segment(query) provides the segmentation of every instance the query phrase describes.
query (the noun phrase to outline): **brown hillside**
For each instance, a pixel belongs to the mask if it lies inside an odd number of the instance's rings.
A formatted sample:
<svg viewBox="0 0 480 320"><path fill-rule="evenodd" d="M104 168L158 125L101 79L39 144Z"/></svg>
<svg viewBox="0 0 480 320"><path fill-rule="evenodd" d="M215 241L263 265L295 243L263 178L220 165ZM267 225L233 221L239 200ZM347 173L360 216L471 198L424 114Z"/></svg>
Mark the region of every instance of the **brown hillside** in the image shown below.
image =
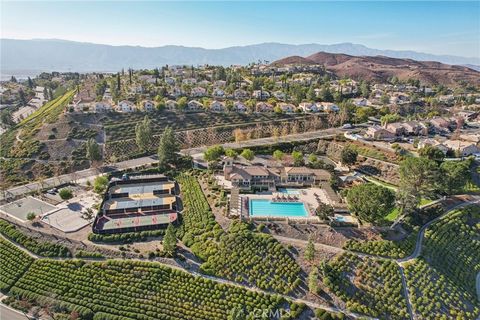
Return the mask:
<svg viewBox="0 0 480 320"><path fill-rule="evenodd" d="M316 62L300 56L291 56L276 61L271 64L271 65L276 66L295 65L311 65L316 64Z"/></svg>
<svg viewBox="0 0 480 320"><path fill-rule="evenodd" d="M441 84L448 86L457 86L463 81L475 85L480 86L480 72L474 70L466 67L460 66L449 65L433 61L418 61L407 59L392 58L383 56L352 56L344 54L337 54L320 52L304 58L300 57L288 57L274 62L273 65L278 66L289 64L295 64L295 61L312 64L313 63L325 65L326 69L334 73L339 77L348 77L359 80L378 81L386 81L393 76L397 77L401 80L406 80L410 78L417 79L423 83L432 85Z"/></svg>

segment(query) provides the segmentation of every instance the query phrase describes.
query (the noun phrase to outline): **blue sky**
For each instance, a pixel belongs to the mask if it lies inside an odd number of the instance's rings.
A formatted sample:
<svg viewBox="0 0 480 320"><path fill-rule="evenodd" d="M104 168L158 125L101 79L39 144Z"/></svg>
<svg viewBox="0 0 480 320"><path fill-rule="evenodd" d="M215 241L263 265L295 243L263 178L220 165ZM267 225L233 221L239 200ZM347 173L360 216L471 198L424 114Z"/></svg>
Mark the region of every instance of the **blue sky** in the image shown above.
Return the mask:
<svg viewBox="0 0 480 320"><path fill-rule="evenodd" d="M278 42L294 44L313 43L329 44L344 42L360 43L377 49L412 50L440 54L449 54L474 57L480 57L480 2L448 2L444 1L412 2L396 1L370 2L366 1L310 2L200 2L138 2L58 1L10 2L1 0L1 37L19 39L52 38L118 45L162 46L171 44L209 48L218 48L267 42Z"/></svg>

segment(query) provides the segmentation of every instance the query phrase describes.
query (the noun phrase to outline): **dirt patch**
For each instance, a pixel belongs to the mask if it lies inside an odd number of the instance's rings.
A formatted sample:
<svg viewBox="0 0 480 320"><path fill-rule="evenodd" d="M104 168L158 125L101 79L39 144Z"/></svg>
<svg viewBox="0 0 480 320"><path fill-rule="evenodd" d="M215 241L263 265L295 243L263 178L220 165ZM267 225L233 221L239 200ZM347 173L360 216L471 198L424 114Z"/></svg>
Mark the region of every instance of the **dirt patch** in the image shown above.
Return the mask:
<svg viewBox="0 0 480 320"><path fill-rule="evenodd" d="M50 156L50 160L65 160L71 156L74 151L82 146L83 142L79 141L71 140L70 141L66 140L47 140L43 142L44 144L44 148L43 150L47 152Z"/></svg>
<svg viewBox="0 0 480 320"><path fill-rule="evenodd" d="M365 158L365 160L358 165L357 168L360 172L377 177L381 180L389 182L393 184L398 185L400 181L399 170L399 166L395 164L390 163L383 161L376 160L371 158Z"/></svg>
<svg viewBox="0 0 480 320"><path fill-rule="evenodd" d="M327 225L315 224L289 224L281 222L268 222L263 224L266 226L268 232L275 235L307 241L311 237L314 242L320 243L340 248L342 248L346 241L351 239L362 240L372 238L372 229L346 228L333 228ZM260 222L253 223L257 226Z"/></svg>

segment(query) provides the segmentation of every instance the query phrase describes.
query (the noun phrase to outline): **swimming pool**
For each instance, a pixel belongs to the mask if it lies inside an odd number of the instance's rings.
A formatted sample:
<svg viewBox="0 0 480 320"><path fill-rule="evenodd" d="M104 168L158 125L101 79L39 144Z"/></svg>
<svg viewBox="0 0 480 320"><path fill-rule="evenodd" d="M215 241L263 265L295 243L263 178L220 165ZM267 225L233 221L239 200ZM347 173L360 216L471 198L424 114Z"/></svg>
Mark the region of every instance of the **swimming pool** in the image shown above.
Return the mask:
<svg viewBox="0 0 480 320"><path fill-rule="evenodd" d="M250 199L249 217L308 217L308 213L305 208L304 204L300 202L271 202L270 200L258 199Z"/></svg>
<svg viewBox="0 0 480 320"><path fill-rule="evenodd" d="M297 189L281 188L279 188L278 191L279 192L291 195L300 195L300 191Z"/></svg>

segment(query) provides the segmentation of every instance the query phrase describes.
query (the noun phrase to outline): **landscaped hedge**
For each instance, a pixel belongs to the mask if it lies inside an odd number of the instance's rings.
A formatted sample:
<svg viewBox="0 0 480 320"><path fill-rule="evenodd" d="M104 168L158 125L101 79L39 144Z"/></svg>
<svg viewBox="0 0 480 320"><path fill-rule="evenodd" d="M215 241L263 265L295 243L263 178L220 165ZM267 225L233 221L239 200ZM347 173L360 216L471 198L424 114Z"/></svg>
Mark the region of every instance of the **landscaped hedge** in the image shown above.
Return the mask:
<svg viewBox="0 0 480 320"><path fill-rule="evenodd" d="M323 282L325 286L341 299L346 302L346 307L353 312L360 313L382 319L393 319L403 320L409 317L405 298L403 295L403 289L400 271L398 266L394 261L374 258L363 258L351 253L345 253L321 266L321 271L324 275Z"/></svg>
<svg viewBox="0 0 480 320"><path fill-rule="evenodd" d="M159 237L165 235L165 230L152 230L150 231L132 232L107 235L109 234L99 234L91 233L88 235L88 239L93 242L104 243L131 243L137 241L147 241L151 237Z"/></svg>
<svg viewBox="0 0 480 320"><path fill-rule="evenodd" d="M480 208L476 206L471 206L460 210L452 212L446 217L435 223L426 230L422 250L422 257L409 264L405 269L405 274L414 310L423 319L477 319L480 314L480 304L478 300L475 286L476 276L480 269Z"/></svg>
<svg viewBox="0 0 480 320"><path fill-rule="evenodd" d="M145 320L168 319L191 319L220 320L228 319L233 309L241 310L243 314L251 318L257 308L265 310L274 310L284 305L288 306L283 298L273 295L268 295L194 276L185 272L155 263L113 260L104 262L88 263L76 260L64 261L36 260L10 291L13 296L31 301L40 306L48 305L52 308L68 311L77 311L82 319L132 319Z"/></svg>
<svg viewBox="0 0 480 320"><path fill-rule="evenodd" d="M7 221L0 219L0 233L4 236L13 241L21 245L30 251L38 255L46 257L71 257L71 253L68 248L62 245L57 244L43 241L39 241L32 237L26 235L15 226Z"/></svg>
<svg viewBox="0 0 480 320"><path fill-rule="evenodd" d="M18 249L12 244L5 240L0 238L0 291L6 293L9 291L9 290L28 268L33 261L33 258L26 253Z"/></svg>

